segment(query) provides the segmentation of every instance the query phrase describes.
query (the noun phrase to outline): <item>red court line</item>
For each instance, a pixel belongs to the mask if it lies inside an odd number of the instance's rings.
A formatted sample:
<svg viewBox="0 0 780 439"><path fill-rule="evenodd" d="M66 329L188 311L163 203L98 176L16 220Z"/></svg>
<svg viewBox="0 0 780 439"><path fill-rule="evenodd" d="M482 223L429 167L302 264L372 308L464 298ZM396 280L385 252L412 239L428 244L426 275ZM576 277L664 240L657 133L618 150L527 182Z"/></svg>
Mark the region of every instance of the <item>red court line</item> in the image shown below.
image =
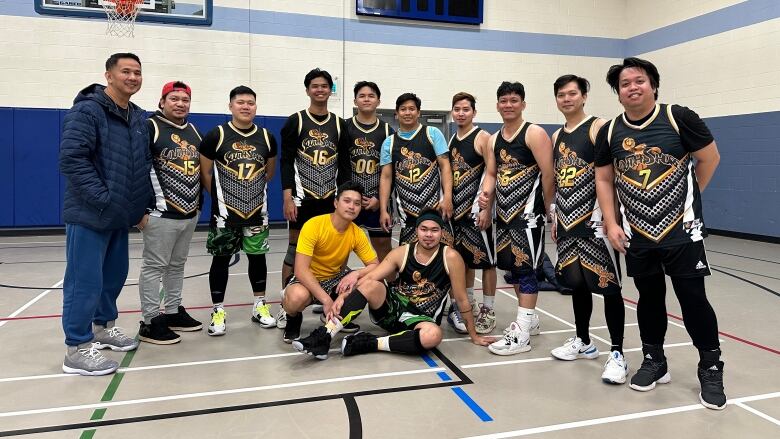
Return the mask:
<svg viewBox="0 0 780 439"><path fill-rule="evenodd" d="M770 347L762 345L740 337L719 330L718 334L736 341L770 352L780 356L780 351ZM676 320L683 322L682 317L666 312L668 316ZM635 301L624 297L623 300L634 305L638 305L639 304Z"/></svg>

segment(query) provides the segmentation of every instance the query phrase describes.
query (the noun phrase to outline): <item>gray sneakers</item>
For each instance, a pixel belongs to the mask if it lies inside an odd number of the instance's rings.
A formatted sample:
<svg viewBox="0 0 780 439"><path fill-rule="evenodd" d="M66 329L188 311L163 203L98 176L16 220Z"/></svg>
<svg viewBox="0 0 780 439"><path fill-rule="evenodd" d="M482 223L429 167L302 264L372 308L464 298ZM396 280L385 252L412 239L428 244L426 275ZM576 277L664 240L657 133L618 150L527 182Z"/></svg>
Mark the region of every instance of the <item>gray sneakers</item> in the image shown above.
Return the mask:
<svg viewBox="0 0 780 439"><path fill-rule="evenodd" d="M114 326L114 322L108 322L105 327L98 325L94 325L93 329L94 335L92 342L96 349L102 349L109 348L113 351L125 352L135 350L138 346L139 342L135 339L127 336L123 333L121 328Z"/></svg>
<svg viewBox="0 0 780 439"><path fill-rule="evenodd" d="M119 363L103 356L92 343L87 343L76 346L68 346L62 367L63 372L71 374L76 374L88 376L94 376L105 375L113 373L118 369Z"/></svg>

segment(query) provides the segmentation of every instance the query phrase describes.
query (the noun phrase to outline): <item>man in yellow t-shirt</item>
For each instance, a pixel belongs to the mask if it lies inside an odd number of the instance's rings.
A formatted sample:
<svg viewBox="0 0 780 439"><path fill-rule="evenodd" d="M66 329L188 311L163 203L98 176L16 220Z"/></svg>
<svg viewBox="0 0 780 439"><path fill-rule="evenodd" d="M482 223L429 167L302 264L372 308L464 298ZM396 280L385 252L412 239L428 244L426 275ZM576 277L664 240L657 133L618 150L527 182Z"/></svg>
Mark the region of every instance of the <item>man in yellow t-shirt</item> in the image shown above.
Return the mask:
<svg viewBox="0 0 780 439"><path fill-rule="evenodd" d="M282 339L288 344L299 337L302 318L301 312L310 304L319 303L323 305L323 315L331 316L331 308L335 299L338 295L350 292L361 278L378 265L377 255L364 231L352 222L361 212L363 189L359 183L349 181L339 186L334 203L336 210L332 213L313 217L304 224L299 235L295 257L294 274L286 284L282 306L287 315L287 322ZM363 269L353 271L346 267L349 255L353 250L365 265Z"/></svg>

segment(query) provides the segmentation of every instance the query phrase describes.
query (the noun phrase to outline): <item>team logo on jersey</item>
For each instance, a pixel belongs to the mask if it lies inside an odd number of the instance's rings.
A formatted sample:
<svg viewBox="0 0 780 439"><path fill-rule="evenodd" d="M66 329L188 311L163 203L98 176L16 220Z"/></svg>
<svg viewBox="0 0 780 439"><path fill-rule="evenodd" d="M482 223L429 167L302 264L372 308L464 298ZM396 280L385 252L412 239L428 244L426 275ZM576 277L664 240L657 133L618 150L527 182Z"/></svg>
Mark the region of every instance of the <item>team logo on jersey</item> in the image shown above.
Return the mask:
<svg viewBox="0 0 780 439"><path fill-rule="evenodd" d="M515 165L519 164L518 160L510 155L505 149L501 149L499 155L499 156L501 160L504 164Z"/></svg>
<svg viewBox="0 0 780 439"><path fill-rule="evenodd" d="M607 268L601 265L596 265L594 272L599 278L598 283L599 288L607 288L610 282L614 282L616 277L614 273L610 272Z"/></svg>
<svg viewBox="0 0 780 439"><path fill-rule="evenodd" d="M376 146L374 142L373 142L367 138L363 137L364 138L356 138L354 141L355 146L362 149L366 150L365 154L370 154L370 150L372 150Z"/></svg>
<svg viewBox="0 0 780 439"><path fill-rule="evenodd" d="M512 245L512 253L515 257L514 265L517 267L521 267L523 264L527 264L530 260L530 256L523 251L523 249Z"/></svg>
<svg viewBox="0 0 780 439"><path fill-rule="evenodd" d="M465 248L472 254L473 258L473 264L478 264L482 261L486 259L487 255L488 254L483 251L477 246L462 239L460 244Z"/></svg>
<svg viewBox="0 0 780 439"><path fill-rule="evenodd" d="M399 291L407 297L409 298L410 302L418 306L421 306L428 302L432 301L437 295L437 291L435 285L422 275L419 271L415 270L412 274L413 285L399 285Z"/></svg>
<svg viewBox="0 0 780 439"><path fill-rule="evenodd" d="M237 151L245 152L254 151L256 150L256 147L247 143L244 141L240 141L232 144L232 148Z"/></svg>
<svg viewBox="0 0 780 439"><path fill-rule="evenodd" d="M179 160L187 161L199 156L199 154L196 147L176 134L171 134L171 141L178 146L175 148L165 148L160 154L160 158L168 161Z"/></svg>
<svg viewBox="0 0 780 439"><path fill-rule="evenodd" d="M308 131L308 136L311 138L306 141L311 144L304 145L308 147L315 146L322 146L329 137L329 135L315 128Z"/></svg>

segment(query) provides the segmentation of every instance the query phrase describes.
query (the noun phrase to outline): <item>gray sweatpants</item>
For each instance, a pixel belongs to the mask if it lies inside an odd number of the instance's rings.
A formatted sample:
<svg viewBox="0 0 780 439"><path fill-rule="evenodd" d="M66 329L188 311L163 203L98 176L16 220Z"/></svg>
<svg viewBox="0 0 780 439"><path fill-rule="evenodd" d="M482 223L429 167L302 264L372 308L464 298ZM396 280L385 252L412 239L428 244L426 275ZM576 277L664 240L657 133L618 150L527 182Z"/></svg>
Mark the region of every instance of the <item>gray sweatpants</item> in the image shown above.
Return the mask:
<svg viewBox="0 0 780 439"><path fill-rule="evenodd" d="M160 313L160 285L161 279L165 295L164 300L164 309L167 314L176 313L181 302L184 266L187 260L191 239L198 220L197 216L190 219L172 219L150 216L149 220L142 233L144 242L143 259L139 281L140 302L144 321L147 324Z"/></svg>

